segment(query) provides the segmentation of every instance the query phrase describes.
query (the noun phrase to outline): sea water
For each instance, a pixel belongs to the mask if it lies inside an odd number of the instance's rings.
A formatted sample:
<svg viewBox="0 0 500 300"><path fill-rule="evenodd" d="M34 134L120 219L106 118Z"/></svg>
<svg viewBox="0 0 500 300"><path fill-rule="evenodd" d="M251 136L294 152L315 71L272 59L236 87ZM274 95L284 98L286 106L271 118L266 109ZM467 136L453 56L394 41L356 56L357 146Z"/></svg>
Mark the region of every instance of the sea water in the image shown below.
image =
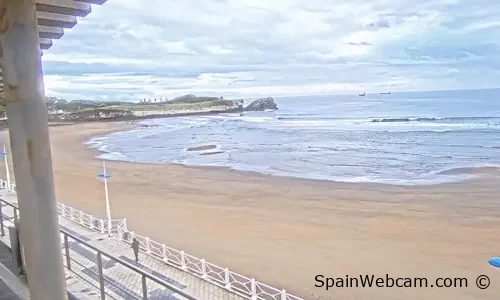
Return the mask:
<svg viewBox="0 0 500 300"><path fill-rule="evenodd" d="M276 175L350 182L372 182L396 184L428 184L467 179L467 174L443 171L462 168L500 165L500 89L486 90L454 91L380 94L323 96L312 96L281 98L275 99L279 107L278 111L248 112L242 114L228 114L143 120L141 124L151 126L92 139L90 143L104 152L101 157L105 159L154 163L175 163L204 166L221 166ZM214 145L218 147L207 152L187 151L189 147Z"/></svg>

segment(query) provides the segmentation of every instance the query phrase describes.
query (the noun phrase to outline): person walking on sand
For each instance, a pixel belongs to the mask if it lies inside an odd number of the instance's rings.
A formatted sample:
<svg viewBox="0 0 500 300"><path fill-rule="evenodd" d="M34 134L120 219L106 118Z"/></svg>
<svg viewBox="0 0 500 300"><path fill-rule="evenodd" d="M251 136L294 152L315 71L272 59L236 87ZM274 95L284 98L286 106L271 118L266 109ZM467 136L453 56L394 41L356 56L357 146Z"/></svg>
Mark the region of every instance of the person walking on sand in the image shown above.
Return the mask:
<svg viewBox="0 0 500 300"><path fill-rule="evenodd" d="M136 262L138 262L139 245L139 243L136 238L133 238L132 245L131 243L131 248L133 249L135 257Z"/></svg>

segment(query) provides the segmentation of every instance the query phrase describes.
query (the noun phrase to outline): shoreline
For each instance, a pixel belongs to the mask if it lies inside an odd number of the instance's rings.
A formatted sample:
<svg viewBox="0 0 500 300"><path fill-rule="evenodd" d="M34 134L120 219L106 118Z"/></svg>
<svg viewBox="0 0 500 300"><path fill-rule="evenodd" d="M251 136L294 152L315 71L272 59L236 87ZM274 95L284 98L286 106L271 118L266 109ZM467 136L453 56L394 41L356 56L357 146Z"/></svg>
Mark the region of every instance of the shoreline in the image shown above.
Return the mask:
<svg viewBox="0 0 500 300"><path fill-rule="evenodd" d="M117 159L101 158L97 156L111 153L99 149L92 140L105 137L112 133L132 131L143 127L137 120L130 123L126 121L111 122L112 126L127 122L122 129L118 128L106 133L88 137L84 144L89 150L95 150L96 155L92 159L99 160L111 161L129 164L156 165L172 165L189 169L208 170L213 170L225 172L241 172L248 175L267 176L282 178L289 180L296 180L313 181L327 183L350 184L355 185L359 184L366 185L404 187L418 187L425 188L442 185L453 185L487 179L491 179L500 177L500 165L493 165L489 164L470 166L462 166L439 170L429 173L431 174L461 177L454 179L446 180L433 183L401 183L401 184L382 182L370 181L355 181L332 179L323 179L289 175L275 174L249 170L238 169L231 166L215 165L195 165L173 162L146 162L130 161Z"/></svg>
<svg viewBox="0 0 500 300"><path fill-rule="evenodd" d="M496 271L488 266L487 261L495 252L500 231L500 210L498 181L488 179L425 187L408 187L361 183L347 183L289 178L229 170L166 164L143 164L128 162L108 161L106 167L113 176L109 183L112 217L121 218L126 217L130 229L142 235L241 274L307 299L326 300L334 298L347 300L366 299L386 300L413 299L435 299L452 300L495 299L495 289L480 290L472 286L475 278L481 273L495 279ZM97 176L102 167L99 159L94 158L101 152L84 144L90 137L135 128L136 124L116 123L90 123L50 128L56 198L61 202L96 216L105 216L104 188ZM329 277L354 277L360 274L399 277L466 277L471 281L467 289L395 289L357 288L326 290L315 287L314 277L319 274Z"/></svg>

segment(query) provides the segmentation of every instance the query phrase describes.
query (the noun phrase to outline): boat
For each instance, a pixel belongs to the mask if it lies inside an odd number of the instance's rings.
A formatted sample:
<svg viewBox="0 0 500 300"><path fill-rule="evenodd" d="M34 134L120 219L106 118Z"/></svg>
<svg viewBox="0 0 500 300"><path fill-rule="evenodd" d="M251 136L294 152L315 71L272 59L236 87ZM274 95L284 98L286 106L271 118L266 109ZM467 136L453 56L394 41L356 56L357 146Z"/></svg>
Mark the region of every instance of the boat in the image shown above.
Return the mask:
<svg viewBox="0 0 500 300"><path fill-rule="evenodd" d="M382 92L379 94L384 95L388 95L392 93L390 92Z"/></svg>
<svg viewBox="0 0 500 300"><path fill-rule="evenodd" d="M357 96L365 96L366 95L364 91L363 93L361 93Z"/></svg>

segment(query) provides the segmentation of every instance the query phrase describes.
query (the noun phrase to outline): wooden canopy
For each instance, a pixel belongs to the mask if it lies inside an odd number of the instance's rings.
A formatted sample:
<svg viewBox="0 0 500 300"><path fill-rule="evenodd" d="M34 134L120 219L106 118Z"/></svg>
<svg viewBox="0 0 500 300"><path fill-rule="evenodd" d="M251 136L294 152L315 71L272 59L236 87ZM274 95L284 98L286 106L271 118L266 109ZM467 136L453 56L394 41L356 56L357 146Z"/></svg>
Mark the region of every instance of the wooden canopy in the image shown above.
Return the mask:
<svg viewBox="0 0 500 300"><path fill-rule="evenodd" d="M108 0L35 0L37 13L38 29L41 50L46 50L52 47L52 40L61 38L64 34L64 29L74 27L77 23L77 17L85 17L92 11L91 4L100 5ZM2 71L0 66L0 94L3 94L4 88L4 84Z"/></svg>

